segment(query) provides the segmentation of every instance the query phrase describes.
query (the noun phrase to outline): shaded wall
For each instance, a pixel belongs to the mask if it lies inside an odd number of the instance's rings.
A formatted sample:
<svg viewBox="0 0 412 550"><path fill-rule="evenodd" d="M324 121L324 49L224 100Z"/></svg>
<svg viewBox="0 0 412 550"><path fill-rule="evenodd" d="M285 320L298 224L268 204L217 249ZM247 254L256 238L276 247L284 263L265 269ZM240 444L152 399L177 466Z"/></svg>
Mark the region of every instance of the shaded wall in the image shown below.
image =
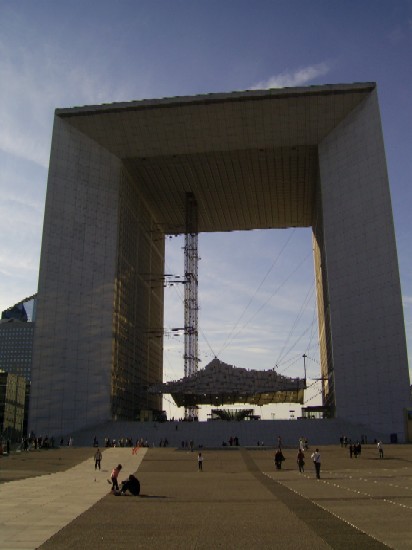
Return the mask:
<svg viewBox="0 0 412 550"><path fill-rule="evenodd" d="M162 398L147 393L148 386L162 381L163 344L164 248L164 235L154 221L139 192L138 182L134 182L125 170L121 177L119 205L118 251L115 298L114 325L114 352L112 376L112 415L114 419L139 419L142 411L161 408Z"/></svg>

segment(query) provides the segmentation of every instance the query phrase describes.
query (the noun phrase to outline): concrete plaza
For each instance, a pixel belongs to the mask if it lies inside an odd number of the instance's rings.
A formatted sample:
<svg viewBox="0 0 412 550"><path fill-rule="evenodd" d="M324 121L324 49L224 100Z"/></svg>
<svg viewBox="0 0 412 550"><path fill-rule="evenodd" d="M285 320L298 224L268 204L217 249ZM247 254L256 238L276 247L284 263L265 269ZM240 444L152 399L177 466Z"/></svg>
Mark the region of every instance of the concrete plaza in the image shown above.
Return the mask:
<svg viewBox="0 0 412 550"><path fill-rule="evenodd" d="M95 472L92 448L67 448L18 454L0 457L0 548L4 550L40 548L44 550L77 549L97 547L101 550L144 548L192 549L231 548L339 549L412 548L412 445L385 445L385 459L379 459L375 445L365 445L361 457L350 459L348 450L337 446L320 447L322 458L321 480L316 480L310 458L311 449L306 454L306 467L303 475L296 470L296 449L284 449L286 460L281 471L274 470L274 448L238 448L204 449L204 472L197 472L197 453L167 448L141 449L133 456L130 448L112 448L103 451L102 471ZM141 483L141 497L114 497L106 481L112 468L119 462L123 464L122 478L135 471Z"/></svg>

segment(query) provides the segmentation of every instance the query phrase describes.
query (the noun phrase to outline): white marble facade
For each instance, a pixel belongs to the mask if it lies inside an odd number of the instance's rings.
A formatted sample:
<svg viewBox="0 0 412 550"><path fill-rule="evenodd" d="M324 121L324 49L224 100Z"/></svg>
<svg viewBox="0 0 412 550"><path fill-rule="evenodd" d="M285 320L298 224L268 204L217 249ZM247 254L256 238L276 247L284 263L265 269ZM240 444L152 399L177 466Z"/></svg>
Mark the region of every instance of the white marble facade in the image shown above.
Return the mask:
<svg viewBox="0 0 412 550"><path fill-rule="evenodd" d="M142 280L137 284L122 285L128 275L126 250L135 250L130 273L159 271L165 249L153 239L140 260L139 244L127 243L119 233L126 210L121 208L122 178L126 176L134 204L141 205L133 223L146 234L183 232L185 192L190 191L199 199L199 231L310 225L320 248L316 268L322 288L319 293L321 330L325 311L328 324L323 341L322 370L329 379L336 417L367 425L378 431L404 439L404 409L410 406L408 365L394 229L376 85L365 83L176 98L56 110L52 142L38 290L29 428L40 434L56 437L112 419L114 387L120 409L129 374L138 369L137 383L162 378L162 349L150 350L152 376L144 374L148 356L143 335L130 347L120 344L117 331L127 331L127 320L117 329L119 292L125 290L124 304L134 303L133 317L139 319L139 309L152 312L138 330L148 331L162 320L162 291L150 302L154 290ZM130 363L126 375L116 363L116 353Z"/></svg>

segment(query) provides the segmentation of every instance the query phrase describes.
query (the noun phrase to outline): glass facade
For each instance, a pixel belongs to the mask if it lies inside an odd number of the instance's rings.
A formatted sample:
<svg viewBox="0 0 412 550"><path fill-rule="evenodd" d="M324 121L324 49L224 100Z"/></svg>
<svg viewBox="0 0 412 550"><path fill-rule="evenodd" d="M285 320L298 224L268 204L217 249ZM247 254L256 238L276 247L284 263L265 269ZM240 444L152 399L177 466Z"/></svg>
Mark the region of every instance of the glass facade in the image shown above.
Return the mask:
<svg viewBox="0 0 412 550"><path fill-rule="evenodd" d="M112 373L112 418L136 420L148 410L156 411L161 409L161 398L147 393L148 386L162 381L162 361L163 349L162 339L152 337L153 330L163 328L163 290L164 236L156 227L145 204L139 195L136 184L123 173L120 189L118 243L118 260L115 293L114 332L114 353Z"/></svg>
<svg viewBox="0 0 412 550"><path fill-rule="evenodd" d="M23 429L25 417L26 381L23 377L3 372L0 372L0 426L3 437L12 440L18 440L23 434Z"/></svg>
<svg viewBox="0 0 412 550"><path fill-rule="evenodd" d="M26 322L28 319L27 313L25 307L23 303L19 303L8 309L2 312L2 314L1 318L4 319L14 319Z"/></svg>
<svg viewBox="0 0 412 550"><path fill-rule="evenodd" d="M0 370L15 374L22 376L29 382L31 378L32 354L33 343L34 323L30 322L25 322L14 320L2 320L0 323Z"/></svg>

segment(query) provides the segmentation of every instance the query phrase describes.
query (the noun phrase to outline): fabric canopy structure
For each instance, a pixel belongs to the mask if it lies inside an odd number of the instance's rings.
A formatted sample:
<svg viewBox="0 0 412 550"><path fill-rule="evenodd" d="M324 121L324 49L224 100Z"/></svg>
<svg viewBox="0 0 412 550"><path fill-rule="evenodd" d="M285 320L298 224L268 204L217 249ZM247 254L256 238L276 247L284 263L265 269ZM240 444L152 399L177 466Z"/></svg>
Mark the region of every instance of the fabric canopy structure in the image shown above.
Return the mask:
<svg viewBox="0 0 412 550"><path fill-rule="evenodd" d="M303 404L304 391L306 383L305 379L284 377L278 374L274 370L262 371L240 368L226 364L215 358L203 369L191 376L175 381L151 386L148 392L158 394L171 394L177 406L191 407L199 405L208 405L217 406L238 403L245 403L259 406L276 403L298 403Z"/></svg>

